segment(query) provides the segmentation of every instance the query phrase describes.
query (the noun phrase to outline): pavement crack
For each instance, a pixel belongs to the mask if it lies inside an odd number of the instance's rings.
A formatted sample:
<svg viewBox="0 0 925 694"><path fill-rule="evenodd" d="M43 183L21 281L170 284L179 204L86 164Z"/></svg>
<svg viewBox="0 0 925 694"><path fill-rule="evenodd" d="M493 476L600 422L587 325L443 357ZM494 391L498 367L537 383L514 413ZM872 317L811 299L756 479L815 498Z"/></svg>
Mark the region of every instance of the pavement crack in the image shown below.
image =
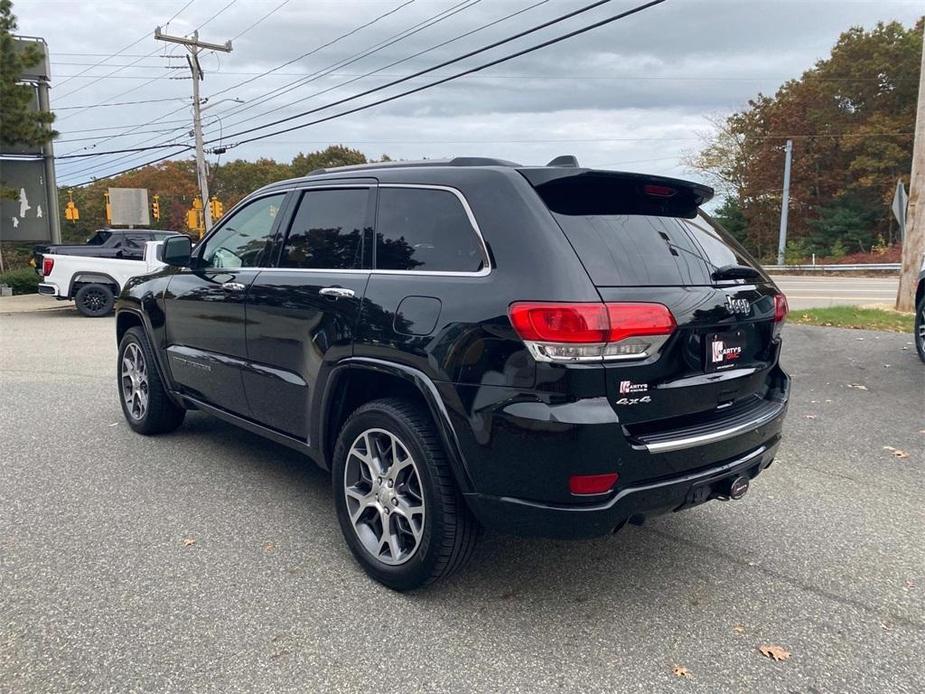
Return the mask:
<svg viewBox="0 0 925 694"><path fill-rule="evenodd" d="M649 527L643 526L641 530L695 549L715 554L730 562L746 569L754 569L770 577L788 584L796 588L838 603L861 610L876 617L882 621L889 621L895 624L901 624L919 632L925 632L925 623L896 614L886 610L876 608L859 601L818 587L800 580L794 577L757 564L751 564L729 553L712 546Z"/></svg>

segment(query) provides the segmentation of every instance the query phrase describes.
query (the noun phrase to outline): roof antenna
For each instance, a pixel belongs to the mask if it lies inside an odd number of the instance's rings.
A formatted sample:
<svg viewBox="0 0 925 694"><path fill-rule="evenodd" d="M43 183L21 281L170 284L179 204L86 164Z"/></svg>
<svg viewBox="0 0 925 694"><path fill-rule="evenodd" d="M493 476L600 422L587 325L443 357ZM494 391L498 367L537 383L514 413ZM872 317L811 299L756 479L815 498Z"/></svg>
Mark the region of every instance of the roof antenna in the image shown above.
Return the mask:
<svg viewBox="0 0 925 694"><path fill-rule="evenodd" d="M577 157L573 155L562 155L556 157L546 165L550 167L558 167L579 168L579 163Z"/></svg>

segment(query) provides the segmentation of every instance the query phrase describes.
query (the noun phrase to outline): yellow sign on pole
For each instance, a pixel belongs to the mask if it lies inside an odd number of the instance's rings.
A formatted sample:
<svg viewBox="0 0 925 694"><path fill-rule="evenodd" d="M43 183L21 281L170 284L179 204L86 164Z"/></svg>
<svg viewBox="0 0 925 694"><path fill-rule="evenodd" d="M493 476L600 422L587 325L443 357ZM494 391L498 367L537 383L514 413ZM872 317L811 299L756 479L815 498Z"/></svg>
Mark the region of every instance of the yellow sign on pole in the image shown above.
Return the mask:
<svg viewBox="0 0 925 694"><path fill-rule="evenodd" d="M104 192L105 206L105 213L107 226L111 226L112 222L112 210L110 201L110 197L108 192Z"/></svg>

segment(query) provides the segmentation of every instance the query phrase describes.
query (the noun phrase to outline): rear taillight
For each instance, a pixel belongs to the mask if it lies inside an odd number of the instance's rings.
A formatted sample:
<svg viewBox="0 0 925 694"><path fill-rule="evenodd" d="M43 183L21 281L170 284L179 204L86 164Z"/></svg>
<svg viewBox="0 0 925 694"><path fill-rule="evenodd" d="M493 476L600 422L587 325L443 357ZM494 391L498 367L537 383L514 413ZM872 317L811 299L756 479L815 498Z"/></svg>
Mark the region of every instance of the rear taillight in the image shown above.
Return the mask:
<svg viewBox="0 0 925 694"><path fill-rule="evenodd" d="M789 306L786 298L784 294L776 294L774 297L774 324L772 332L773 339L776 339L780 336L785 319L789 311Z"/></svg>
<svg viewBox="0 0 925 694"><path fill-rule="evenodd" d="M54 265L54 259L52 258L44 257L42 265L42 275L46 277L50 275L53 269Z"/></svg>
<svg viewBox="0 0 925 694"><path fill-rule="evenodd" d="M783 322L789 312L789 306L786 298L784 294L776 294L774 297L774 319L776 323Z"/></svg>
<svg viewBox="0 0 925 694"><path fill-rule="evenodd" d="M643 358L657 351L676 327L674 317L665 305L654 303L576 303L518 302L510 305L509 314L512 326L538 361L594 361Z"/></svg>

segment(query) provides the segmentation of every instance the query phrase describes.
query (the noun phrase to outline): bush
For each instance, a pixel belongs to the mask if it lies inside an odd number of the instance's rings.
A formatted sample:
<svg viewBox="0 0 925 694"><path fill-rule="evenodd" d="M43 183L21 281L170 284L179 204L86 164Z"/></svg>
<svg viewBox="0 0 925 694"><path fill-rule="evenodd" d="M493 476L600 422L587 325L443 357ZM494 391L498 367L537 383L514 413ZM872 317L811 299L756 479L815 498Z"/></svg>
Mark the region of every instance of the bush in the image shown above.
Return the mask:
<svg viewBox="0 0 925 694"><path fill-rule="evenodd" d="M33 268L23 268L0 273L0 285L4 284L12 287L14 295L37 293L40 279Z"/></svg>
<svg viewBox="0 0 925 694"><path fill-rule="evenodd" d="M830 255L833 259L837 260L843 258L847 255L847 250L844 245L840 239L836 239L832 245L830 251Z"/></svg>

